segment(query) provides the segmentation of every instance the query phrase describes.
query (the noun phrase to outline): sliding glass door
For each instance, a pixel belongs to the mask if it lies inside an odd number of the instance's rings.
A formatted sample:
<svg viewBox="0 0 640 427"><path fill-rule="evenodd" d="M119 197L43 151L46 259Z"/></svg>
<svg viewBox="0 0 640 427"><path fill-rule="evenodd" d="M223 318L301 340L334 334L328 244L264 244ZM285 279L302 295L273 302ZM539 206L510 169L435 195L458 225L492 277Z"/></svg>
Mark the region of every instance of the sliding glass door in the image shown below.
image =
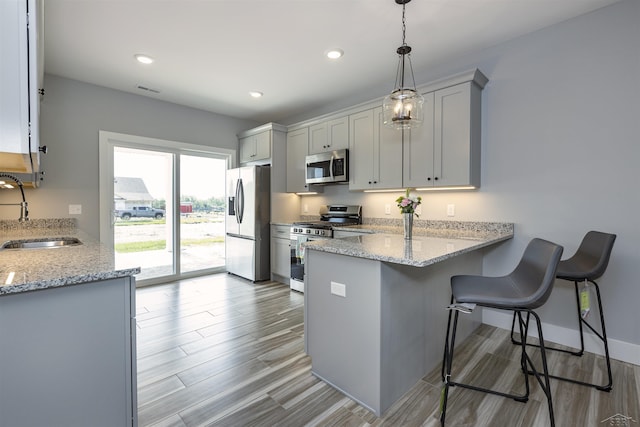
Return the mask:
<svg viewBox="0 0 640 427"><path fill-rule="evenodd" d="M197 271L210 268L222 268L225 264L224 238L225 234L224 218L225 196L225 180L226 162L222 159L190 155L180 155L180 271L184 273Z"/></svg>
<svg viewBox="0 0 640 427"><path fill-rule="evenodd" d="M114 229L114 244L116 268L126 268L140 266L142 271L137 280L175 275L177 271L174 258L174 246L173 242L174 228L172 218L174 210L174 188L172 179L174 172L174 154L150 150L144 150L115 146L114 151Z"/></svg>
<svg viewBox="0 0 640 427"><path fill-rule="evenodd" d="M224 222L225 172L230 161L230 155L209 150L185 148L185 144L175 143L131 136L101 132L101 209L101 240L114 247L116 268L141 267L141 273L135 277L140 285L150 284L224 270L225 263L224 244Z"/></svg>

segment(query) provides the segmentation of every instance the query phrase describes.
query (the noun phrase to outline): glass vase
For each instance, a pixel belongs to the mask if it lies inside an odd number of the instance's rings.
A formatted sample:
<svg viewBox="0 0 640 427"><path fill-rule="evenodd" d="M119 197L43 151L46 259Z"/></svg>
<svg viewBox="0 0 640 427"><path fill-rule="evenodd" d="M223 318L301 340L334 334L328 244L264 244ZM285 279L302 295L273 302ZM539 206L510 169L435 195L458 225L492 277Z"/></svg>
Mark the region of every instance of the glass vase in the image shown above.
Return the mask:
<svg viewBox="0 0 640 427"><path fill-rule="evenodd" d="M403 213L404 236L404 238L408 240L412 239L413 223L413 218L414 214L412 213Z"/></svg>

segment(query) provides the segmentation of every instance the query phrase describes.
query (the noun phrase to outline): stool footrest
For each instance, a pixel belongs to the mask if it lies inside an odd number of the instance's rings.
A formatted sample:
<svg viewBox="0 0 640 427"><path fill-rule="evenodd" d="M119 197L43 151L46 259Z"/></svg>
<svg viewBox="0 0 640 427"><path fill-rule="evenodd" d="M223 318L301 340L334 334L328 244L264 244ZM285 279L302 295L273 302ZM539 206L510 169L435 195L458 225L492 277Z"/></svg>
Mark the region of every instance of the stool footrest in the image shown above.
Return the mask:
<svg viewBox="0 0 640 427"><path fill-rule="evenodd" d="M500 396L510 398L523 403L528 401L528 393L521 395L516 395L494 390L476 386L468 384L449 381L448 385L452 387L455 386L462 388L483 392Z"/></svg>

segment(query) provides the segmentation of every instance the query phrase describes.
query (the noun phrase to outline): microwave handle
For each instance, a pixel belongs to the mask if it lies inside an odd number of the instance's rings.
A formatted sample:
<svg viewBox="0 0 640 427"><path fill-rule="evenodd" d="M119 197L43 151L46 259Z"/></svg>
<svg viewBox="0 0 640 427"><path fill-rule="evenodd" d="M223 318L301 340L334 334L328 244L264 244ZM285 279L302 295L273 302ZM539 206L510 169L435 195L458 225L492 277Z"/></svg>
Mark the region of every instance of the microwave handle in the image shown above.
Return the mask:
<svg viewBox="0 0 640 427"><path fill-rule="evenodd" d="M334 179L334 161L335 157L336 157L334 153L332 153L330 161L330 164L329 169L331 181L335 180Z"/></svg>

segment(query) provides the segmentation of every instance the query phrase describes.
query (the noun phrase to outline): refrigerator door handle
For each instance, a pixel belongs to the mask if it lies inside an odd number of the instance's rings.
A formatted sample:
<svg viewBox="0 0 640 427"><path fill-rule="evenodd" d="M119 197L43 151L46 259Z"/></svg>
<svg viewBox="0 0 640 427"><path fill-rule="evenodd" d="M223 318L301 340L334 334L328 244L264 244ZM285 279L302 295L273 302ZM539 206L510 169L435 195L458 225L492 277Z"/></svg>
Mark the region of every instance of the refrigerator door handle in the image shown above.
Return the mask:
<svg viewBox="0 0 640 427"><path fill-rule="evenodd" d="M244 209L245 204L244 201L244 189L242 180L241 177L238 181L238 189L237 187L239 197L237 199L238 201L238 205L239 209L237 213L238 223L242 223L243 219Z"/></svg>
<svg viewBox="0 0 640 427"><path fill-rule="evenodd" d="M235 195L234 202L234 207L236 223L240 224L239 211L239 180L237 180L236 183Z"/></svg>

